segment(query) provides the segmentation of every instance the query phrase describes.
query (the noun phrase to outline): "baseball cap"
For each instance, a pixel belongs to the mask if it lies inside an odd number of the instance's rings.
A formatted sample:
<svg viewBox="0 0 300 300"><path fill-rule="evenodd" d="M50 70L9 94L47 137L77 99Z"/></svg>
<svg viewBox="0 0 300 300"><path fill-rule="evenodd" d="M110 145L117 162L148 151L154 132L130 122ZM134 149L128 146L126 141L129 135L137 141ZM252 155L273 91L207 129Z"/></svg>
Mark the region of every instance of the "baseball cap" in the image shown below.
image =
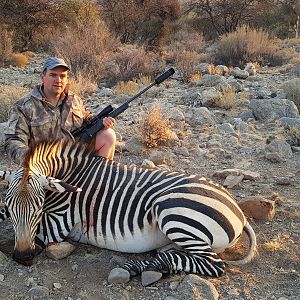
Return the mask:
<svg viewBox="0 0 300 300"><path fill-rule="evenodd" d="M54 67L62 66L70 70L70 68L62 58L52 57L51 57L47 59L46 60L43 65L43 71L45 71L45 69L51 69L49 70L56 68Z"/></svg>

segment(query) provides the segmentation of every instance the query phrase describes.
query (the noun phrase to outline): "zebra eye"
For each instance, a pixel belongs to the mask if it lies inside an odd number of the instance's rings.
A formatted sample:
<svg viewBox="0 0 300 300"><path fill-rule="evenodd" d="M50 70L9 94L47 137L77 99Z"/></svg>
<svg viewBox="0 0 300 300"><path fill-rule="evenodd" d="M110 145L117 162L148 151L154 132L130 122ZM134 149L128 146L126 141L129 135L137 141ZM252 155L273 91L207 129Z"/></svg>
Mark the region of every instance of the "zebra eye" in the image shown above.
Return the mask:
<svg viewBox="0 0 300 300"><path fill-rule="evenodd" d="M3 214L7 213L6 212L6 211L3 207L1 210L0 208L0 213Z"/></svg>

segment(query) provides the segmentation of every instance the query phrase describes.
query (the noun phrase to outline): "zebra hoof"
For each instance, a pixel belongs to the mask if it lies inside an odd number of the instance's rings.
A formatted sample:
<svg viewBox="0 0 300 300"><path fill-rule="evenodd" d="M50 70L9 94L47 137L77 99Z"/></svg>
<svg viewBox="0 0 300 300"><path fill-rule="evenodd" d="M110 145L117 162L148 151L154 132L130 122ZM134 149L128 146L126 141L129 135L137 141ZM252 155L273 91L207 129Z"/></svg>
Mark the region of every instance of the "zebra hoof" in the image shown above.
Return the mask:
<svg viewBox="0 0 300 300"><path fill-rule="evenodd" d="M125 283L129 282L130 278L130 273L126 270L122 268L116 268L112 269L108 277L108 283Z"/></svg>
<svg viewBox="0 0 300 300"><path fill-rule="evenodd" d="M146 271L142 272L142 277L141 275L142 280L142 284L143 286L147 286L157 281L162 278L162 273L155 271Z"/></svg>

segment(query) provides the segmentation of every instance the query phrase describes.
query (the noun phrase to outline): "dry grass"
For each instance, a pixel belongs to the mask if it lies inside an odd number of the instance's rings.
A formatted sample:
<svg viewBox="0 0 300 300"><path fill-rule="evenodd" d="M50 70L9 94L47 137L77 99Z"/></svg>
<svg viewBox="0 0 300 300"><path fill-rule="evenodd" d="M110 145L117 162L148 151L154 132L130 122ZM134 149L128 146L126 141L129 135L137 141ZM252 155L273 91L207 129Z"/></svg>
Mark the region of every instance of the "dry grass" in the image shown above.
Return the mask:
<svg viewBox="0 0 300 300"><path fill-rule="evenodd" d="M109 63L106 66L104 80L112 86L116 85L120 81L133 81L146 75L151 77L155 76L163 70L165 66L165 64L159 54L149 51L144 48L133 45L124 45L118 49L111 58Z"/></svg>
<svg viewBox="0 0 300 300"><path fill-rule="evenodd" d="M173 127L173 124L167 116L163 116L160 106L155 106L148 111L144 113L139 122L138 128L139 132L138 134L141 140L141 142L150 148L158 146L163 144L170 140L172 140L174 135L172 131Z"/></svg>
<svg viewBox="0 0 300 300"><path fill-rule="evenodd" d="M237 99L238 99L235 91L234 88L230 87L226 87L221 90L222 95L217 101L215 104L216 106L221 108L228 109L234 108L237 104Z"/></svg>
<svg viewBox="0 0 300 300"><path fill-rule="evenodd" d="M202 75L203 74L199 71L196 71L195 73L190 76L190 81L197 81L201 79Z"/></svg>
<svg viewBox="0 0 300 300"><path fill-rule="evenodd" d="M300 44L300 38L289 38L291 39L286 39L281 42L284 44L286 44L291 46L295 46Z"/></svg>
<svg viewBox="0 0 300 300"><path fill-rule="evenodd" d="M0 109L0 122L6 122L8 119L9 112L13 104L23 96L30 91L29 90L28 88L12 86L8 85L0 85L0 100L1 104Z"/></svg>
<svg viewBox="0 0 300 300"><path fill-rule="evenodd" d="M113 89L114 93L117 95L123 94L128 95L132 95L136 94L139 90L139 84L133 81L123 82L125 81L120 81Z"/></svg>
<svg viewBox="0 0 300 300"><path fill-rule="evenodd" d="M280 47L274 41L269 38L268 34L262 30L258 29L253 29L247 26L240 27L234 32L222 36L218 44L218 47L215 54L215 59L217 63L223 63L230 66L236 66L243 65L251 61L254 62L261 62L266 63L271 57L273 61Z"/></svg>
<svg viewBox="0 0 300 300"><path fill-rule="evenodd" d="M295 64L300 63L300 54L296 54L298 55L293 56L290 61L291 64Z"/></svg>
<svg viewBox="0 0 300 300"><path fill-rule="evenodd" d="M294 242L288 234L279 234L278 236L270 241L266 242L262 245L263 249L273 252L278 251L282 251L287 249L287 245L291 244L289 243L294 243Z"/></svg>
<svg viewBox="0 0 300 300"><path fill-rule="evenodd" d="M98 87L96 83L92 80L86 77L79 72L78 72L76 76L76 79L72 78L69 78L70 90L75 93L83 97L89 95L98 91Z"/></svg>
<svg viewBox="0 0 300 300"><path fill-rule="evenodd" d="M32 51L27 51L23 54L30 58L37 56L36 55L36 53Z"/></svg>
<svg viewBox="0 0 300 300"><path fill-rule="evenodd" d="M139 74L138 78L135 80L138 85L142 87L143 86L147 86L151 84L153 80L151 76L147 75L145 75Z"/></svg>
<svg viewBox="0 0 300 300"><path fill-rule="evenodd" d="M28 63L28 58L27 56L20 53L16 53L12 55L11 60L11 64L17 67L21 67L19 68L26 66Z"/></svg>

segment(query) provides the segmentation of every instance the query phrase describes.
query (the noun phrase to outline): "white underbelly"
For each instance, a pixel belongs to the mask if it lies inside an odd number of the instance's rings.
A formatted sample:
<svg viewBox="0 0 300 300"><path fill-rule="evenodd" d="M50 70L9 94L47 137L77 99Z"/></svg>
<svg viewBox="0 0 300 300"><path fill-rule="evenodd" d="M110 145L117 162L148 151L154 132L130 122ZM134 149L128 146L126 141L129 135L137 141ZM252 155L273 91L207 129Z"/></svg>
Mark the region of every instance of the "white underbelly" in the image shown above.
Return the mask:
<svg viewBox="0 0 300 300"><path fill-rule="evenodd" d="M75 241L88 244L91 244L95 246L121 252L134 253L140 253L145 252L159 248L172 242L160 230L155 227L151 227L144 231L136 230L133 235L129 232L125 232L124 236L118 235L114 239L112 235L107 234L106 238L104 240L103 236L99 235L95 238L92 228L90 231L90 234L88 234L86 228L82 228L81 224L76 224L76 225L69 234L69 238Z"/></svg>

